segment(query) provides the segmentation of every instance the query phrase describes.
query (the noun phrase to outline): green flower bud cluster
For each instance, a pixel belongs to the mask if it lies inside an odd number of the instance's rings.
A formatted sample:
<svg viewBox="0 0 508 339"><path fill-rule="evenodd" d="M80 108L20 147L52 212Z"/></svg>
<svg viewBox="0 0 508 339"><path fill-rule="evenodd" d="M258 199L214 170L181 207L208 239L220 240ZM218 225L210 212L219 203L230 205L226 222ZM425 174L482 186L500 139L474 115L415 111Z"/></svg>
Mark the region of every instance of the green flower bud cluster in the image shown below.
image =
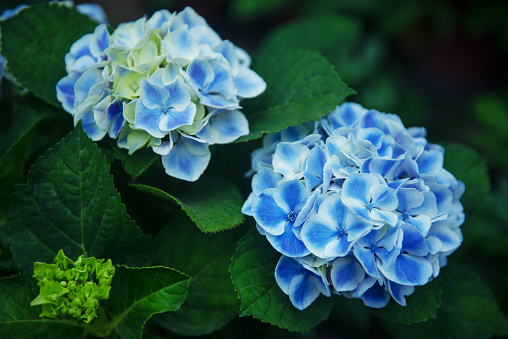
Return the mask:
<svg viewBox="0 0 508 339"><path fill-rule="evenodd" d="M90 323L97 315L100 300L109 298L110 285L115 272L115 269L110 259L106 262L102 259L80 257L74 262L70 259L60 250L54 260L55 264L50 264L38 262L34 263L34 276L38 281L41 293L31 302L31 306L42 305L42 312L39 317L62 318L71 318L82 319L86 323Z"/></svg>

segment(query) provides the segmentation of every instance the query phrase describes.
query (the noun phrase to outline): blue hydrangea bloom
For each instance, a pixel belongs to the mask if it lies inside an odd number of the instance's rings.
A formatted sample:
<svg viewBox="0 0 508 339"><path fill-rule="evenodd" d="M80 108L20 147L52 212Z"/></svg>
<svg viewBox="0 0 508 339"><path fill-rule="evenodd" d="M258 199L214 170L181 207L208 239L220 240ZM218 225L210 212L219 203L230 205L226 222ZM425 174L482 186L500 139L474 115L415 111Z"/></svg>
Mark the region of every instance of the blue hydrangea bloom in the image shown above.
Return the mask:
<svg viewBox="0 0 508 339"><path fill-rule="evenodd" d="M408 295L438 276L441 267L446 265L448 256L458 248L463 240L460 227L464 221L463 209L460 199L465 189L464 184L443 168L444 148L427 142L424 128L406 128L398 116L365 109L356 103L344 103L318 122L299 125L264 137L263 147L252 152L252 191L243 206L242 212L255 218L258 229L282 256L275 273L277 283L299 310L307 307L321 294L328 296L326 285L333 293L360 299L368 306L378 308L386 306L391 299L405 307Z"/></svg>
<svg viewBox="0 0 508 339"><path fill-rule="evenodd" d="M68 74L57 83L57 97L66 111L73 115L75 124L81 119L87 133L93 140L99 140L106 135L117 140L118 147L125 148L131 154L144 147L151 147L154 152L161 155L163 165L168 175L187 181L196 181L206 169L210 160L209 145L229 143L249 133L248 121L240 110L240 100L257 96L265 90L266 84L250 67L250 58L246 52L227 40L223 40L192 8L188 7L179 13L171 13L166 10L157 11L149 18L144 17L135 21L121 24L110 34L104 25L97 26L93 33L85 35L73 44L65 59Z"/></svg>

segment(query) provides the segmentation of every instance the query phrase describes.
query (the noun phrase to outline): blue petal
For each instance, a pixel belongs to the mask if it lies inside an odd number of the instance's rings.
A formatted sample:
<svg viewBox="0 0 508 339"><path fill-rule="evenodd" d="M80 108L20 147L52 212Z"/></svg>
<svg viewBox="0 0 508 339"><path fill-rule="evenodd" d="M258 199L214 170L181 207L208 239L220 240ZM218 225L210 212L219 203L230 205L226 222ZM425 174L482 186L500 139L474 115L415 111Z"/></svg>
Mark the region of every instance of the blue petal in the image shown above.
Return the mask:
<svg viewBox="0 0 508 339"><path fill-rule="evenodd" d="M317 214L314 214L309 217L302 227L300 235L301 240L302 240L311 253L321 258L329 258L325 254L325 247L331 242L337 239L338 231L333 222L328 217Z"/></svg>
<svg viewBox="0 0 508 339"><path fill-rule="evenodd" d="M306 202L309 197L309 195L301 182L297 180L290 180L282 183L278 185L274 192L273 197L278 206L279 206L284 210L289 212L293 212L297 213L302 209Z"/></svg>
<svg viewBox="0 0 508 339"><path fill-rule="evenodd" d="M303 274L305 268L296 260L292 258L287 257L283 255L279 260L275 270L275 278L277 283L281 289L285 294L289 295L291 281L296 277Z"/></svg>
<svg viewBox="0 0 508 339"><path fill-rule="evenodd" d="M443 168L444 158L444 150L441 148L428 151L424 151L419 157L417 161L419 173L433 176L437 175L439 171Z"/></svg>
<svg viewBox="0 0 508 339"><path fill-rule="evenodd" d="M106 14L105 13L103 9L100 5L93 3L87 3L83 4L77 4L75 7L78 12L87 16L98 23L102 24L106 24L108 23Z"/></svg>
<svg viewBox="0 0 508 339"><path fill-rule="evenodd" d="M378 278L378 272L377 268L375 255L371 248L364 248L364 246L355 245L353 249L354 254L358 261L362 266L367 274L373 277Z"/></svg>
<svg viewBox="0 0 508 339"><path fill-rule="evenodd" d="M409 224L405 223L400 226L403 233L402 250L412 255L425 257L428 253L428 248L424 238L417 228Z"/></svg>
<svg viewBox="0 0 508 339"><path fill-rule="evenodd" d="M397 210L401 212L406 212L421 205L423 203L424 199L423 193L413 188L398 188L397 193L398 205Z"/></svg>
<svg viewBox="0 0 508 339"><path fill-rule="evenodd" d="M323 169L326 162L326 156L323 148L319 147L314 147L310 152L310 154L307 163L306 169L303 174L305 179L306 185L308 189L313 189L319 185L323 182Z"/></svg>
<svg viewBox="0 0 508 339"><path fill-rule="evenodd" d="M394 211L398 204L397 199L396 190L384 185L378 184L372 186L369 191L372 201L373 206L383 210L390 211Z"/></svg>
<svg viewBox="0 0 508 339"><path fill-rule="evenodd" d="M378 266L381 272L388 279L399 284L411 286L422 285L426 284L431 276L432 276L433 270L431 263L426 259L421 257L415 256L408 254L400 254L391 265L386 266L382 265Z"/></svg>
<svg viewBox="0 0 508 339"><path fill-rule="evenodd" d="M354 199L360 202L366 206L370 202L370 198L369 191L372 186L379 184L379 180L375 176L371 174L352 174L344 183L342 193L343 200L346 204L347 199Z"/></svg>
<svg viewBox="0 0 508 339"><path fill-rule="evenodd" d="M93 86L99 83L105 81L100 70L95 68L89 70L82 74L80 78L77 81L74 88L76 101L77 103L81 103L87 98L89 93Z"/></svg>
<svg viewBox="0 0 508 339"><path fill-rule="evenodd" d="M316 280L312 274L307 272L300 277L294 279L291 283L289 293L290 299L292 303L297 309L302 310L306 308L312 304L317 298L321 294L320 290L316 285Z"/></svg>
<svg viewBox="0 0 508 339"><path fill-rule="evenodd" d="M281 181L282 177L281 175L274 172L270 169L265 167L261 167L259 171L253 176L252 181L252 190L254 194L258 195L262 192L267 188L273 188L277 187L277 184Z"/></svg>
<svg viewBox="0 0 508 339"><path fill-rule="evenodd" d="M182 135L178 141L174 145L168 155L162 156L162 162L167 174L176 178L188 181L197 181L208 165L210 158L210 154L207 143L201 143L195 140ZM195 148L200 149L199 155L195 153L199 153L192 149Z"/></svg>
<svg viewBox="0 0 508 339"><path fill-rule="evenodd" d="M159 127L160 122L164 116L160 109L149 109L143 105L142 100L138 100L136 104L135 112L136 111L134 122L134 128L144 130L153 136L158 138L162 138L168 134L167 131L162 131Z"/></svg>
<svg viewBox="0 0 508 339"><path fill-rule="evenodd" d="M332 264L331 277L332 283L336 291L340 292L345 291L351 291L357 288L360 283L364 280L365 276L365 272L361 265L357 261L354 257L347 257L343 258L339 258L333 261Z"/></svg>
<svg viewBox="0 0 508 339"><path fill-rule="evenodd" d="M258 224L267 232L274 235L280 235L284 233L285 225L288 222L287 218L289 211L285 210L278 206L274 200L273 195L276 189L266 189L254 200L251 209L253 216Z"/></svg>
<svg viewBox="0 0 508 339"><path fill-rule="evenodd" d="M141 80L141 93L140 98L144 106L150 110L154 110L163 106L164 106L170 97L170 92L166 88L152 84L147 79L143 78Z"/></svg>
<svg viewBox="0 0 508 339"><path fill-rule="evenodd" d="M414 293L415 289L415 287L414 286L410 286L402 285L389 281L388 282L388 288L389 292L393 297L396 302L403 306L404 306L408 305L406 303L405 296L408 296Z"/></svg>
<svg viewBox="0 0 508 339"><path fill-rule="evenodd" d="M107 131L102 130L98 127L96 122L94 118L93 108L93 104L85 105L78 110L74 116L74 125L76 125L79 120L81 120L83 129L86 133L93 141L97 141L103 138Z"/></svg>
<svg viewBox="0 0 508 339"><path fill-rule="evenodd" d="M158 126L160 130L169 132L174 130L181 126L187 125L191 125L193 123L196 112L196 105L190 101L188 106L182 111L178 111L175 109L170 109L164 114L162 118L159 122L159 126Z"/></svg>
<svg viewBox="0 0 508 339"><path fill-rule="evenodd" d="M285 225L284 233L278 236L267 233L266 235L267 239L274 248L281 253L289 257L302 257L311 253L307 249L302 241L298 239L293 231L293 223L287 222Z"/></svg>
<svg viewBox="0 0 508 339"><path fill-rule="evenodd" d="M374 308L382 308L386 306L389 302L390 298L390 294L387 293L383 287L376 282L372 287L362 294L360 298L366 306Z"/></svg>
<svg viewBox="0 0 508 339"><path fill-rule="evenodd" d="M74 113L74 108L75 94L74 89L75 85L79 78L80 78L81 74L77 73L73 73L63 78L57 83L56 87L57 97L58 101L62 103L62 107L69 113Z"/></svg>
<svg viewBox="0 0 508 339"><path fill-rule="evenodd" d="M226 111L221 111L213 115L210 119L207 125L196 134L197 136L206 140L210 143L214 143L223 144L232 142L241 136L249 134L249 128L248 121L243 113L237 110L224 110ZM209 134L213 132L214 138ZM218 138L214 136L218 134Z"/></svg>
<svg viewBox="0 0 508 339"><path fill-rule="evenodd" d="M210 63L200 59L195 59L187 67L186 71L190 78L191 83L192 83L199 89L203 89L213 80L214 76L213 68Z"/></svg>

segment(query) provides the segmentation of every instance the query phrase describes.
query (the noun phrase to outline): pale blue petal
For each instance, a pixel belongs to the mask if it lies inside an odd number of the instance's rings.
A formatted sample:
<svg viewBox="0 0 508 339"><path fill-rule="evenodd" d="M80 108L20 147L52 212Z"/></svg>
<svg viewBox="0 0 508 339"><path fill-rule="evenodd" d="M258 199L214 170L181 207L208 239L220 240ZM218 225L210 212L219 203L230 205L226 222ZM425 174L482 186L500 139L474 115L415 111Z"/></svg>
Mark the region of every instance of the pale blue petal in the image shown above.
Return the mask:
<svg viewBox="0 0 508 339"><path fill-rule="evenodd" d="M252 98L257 96L265 91L266 87L266 83L257 73L246 67L241 67L239 72L234 78L234 83L237 90L237 96L244 98Z"/></svg>
<svg viewBox="0 0 508 339"><path fill-rule="evenodd" d="M343 201L349 206L347 203L347 199L354 199L362 203L366 206L370 202L370 198L369 191L372 186L379 184L379 180L373 175L369 174L352 174L344 183L342 193Z"/></svg>
<svg viewBox="0 0 508 339"><path fill-rule="evenodd" d="M396 190L384 185L376 184L371 187L369 191L372 201L373 206L383 210L390 211L394 211L398 204L397 199Z"/></svg>
<svg viewBox="0 0 508 339"><path fill-rule="evenodd" d="M78 4L74 7L81 13L87 16L98 23L103 24L107 24L108 22L106 14L101 6L97 4L93 3L87 3L83 4Z"/></svg>
<svg viewBox="0 0 508 339"><path fill-rule="evenodd" d="M274 235L281 235L284 231L285 225L288 221L287 219L289 211L283 209L274 202L273 195L276 189L266 189L253 202L251 211L257 223L267 232Z"/></svg>
<svg viewBox="0 0 508 339"><path fill-rule="evenodd" d="M331 276L332 284L336 291L340 292L345 291L352 291L356 289L360 283L364 280L365 276L365 272L361 265L357 261L354 257L346 257L344 258L338 258L332 262Z"/></svg>
<svg viewBox="0 0 508 339"><path fill-rule="evenodd" d="M310 150L310 154L307 163L306 169L303 174L305 179L306 185L308 189L313 189L317 186L323 183L323 169L326 162L326 156L324 151L322 147L315 147Z"/></svg>
<svg viewBox="0 0 508 339"><path fill-rule="evenodd" d="M189 105L185 109L181 111L177 111L176 109L170 109L164 114L162 118L159 122L159 128L160 130L169 132L174 130L181 126L186 125L190 125L193 123L196 111L196 105L189 101Z"/></svg>
<svg viewBox="0 0 508 339"><path fill-rule="evenodd" d="M413 217L411 216L407 218L406 222L416 227L423 237L426 237L431 227L432 223L430 218L426 215L419 215Z"/></svg>
<svg viewBox="0 0 508 339"><path fill-rule="evenodd" d="M81 103L87 98L89 93L93 86L99 83L104 81L101 71L98 69L90 69L81 75L81 76L77 81L74 88L76 101L77 103Z"/></svg>
<svg viewBox="0 0 508 339"><path fill-rule="evenodd" d="M304 166L310 154L310 151L308 147L300 144L294 143L281 142L277 146L276 150L273 156L273 162L274 171L283 174L285 178L290 180L295 179L299 179L302 177L305 170Z"/></svg>
<svg viewBox="0 0 508 339"><path fill-rule="evenodd" d="M382 222L387 223L392 226L395 226L398 220L398 218L396 214L392 212L380 210L378 209L372 209L369 214L369 218L374 222L377 223Z"/></svg>
<svg viewBox="0 0 508 339"><path fill-rule="evenodd" d="M377 268L375 255L372 249L365 246L361 246L357 244L353 247L353 252L356 258L365 270L366 273L371 276L377 278L378 276L378 272Z"/></svg>
<svg viewBox="0 0 508 339"><path fill-rule="evenodd" d="M432 192L422 192L423 196L423 201L421 205L411 210L411 213L417 215L425 215L429 217L434 217L438 212L438 210L436 198L435 194Z"/></svg>
<svg viewBox="0 0 508 339"><path fill-rule="evenodd" d="M168 155L162 156L162 162L167 174L176 178L188 181L197 181L207 167L210 160L210 154L207 143L200 143L192 139L181 137L174 145ZM193 148L202 148L202 155L197 155L193 152L189 151Z"/></svg>
<svg viewBox="0 0 508 339"><path fill-rule="evenodd" d="M397 193L398 205L397 210L403 213L408 211L419 206L423 204L424 198L423 193L419 191L414 188L398 188Z"/></svg>
<svg viewBox="0 0 508 339"><path fill-rule="evenodd" d="M190 78L191 83L192 83L199 89L203 89L212 81L214 77L214 73L212 65L208 62L200 59L196 59L191 62L187 67L186 71Z"/></svg>
<svg viewBox="0 0 508 339"><path fill-rule="evenodd" d="M154 110L160 108L165 105L170 97L170 92L166 88L152 84L146 79L142 77L141 82L141 93L140 98L143 104L147 109Z"/></svg>
<svg viewBox="0 0 508 339"><path fill-rule="evenodd" d="M439 171L443 168L444 158L444 150L441 148L428 151L424 151L419 157L417 161L420 174L424 174L433 176L437 175Z"/></svg>
<svg viewBox="0 0 508 339"><path fill-rule="evenodd" d="M441 244L440 252L446 252L454 250L459 247L462 242L462 238L450 228L443 224L434 224L430 230L428 237L434 237L440 240Z"/></svg>
<svg viewBox="0 0 508 339"><path fill-rule="evenodd" d="M225 111L221 111L213 115L206 126L199 132L196 135L208 141L207 135L208 131L212 129L217 132L219 136L217 140L214 138L214 143L222 144L229 143L249 133L249 126L248 121L243 113L237 110L229 110Z"/></svg>
<svg viewBox="0 0 508 339"><path fill-rule="evenodd" d="M426 256L428 253L428 248L423 235L419 231L417 228L409 224L405 223L400 226L403 233L402 246L402 250L412 255L419 256Z"/></svg>
<svg viewBox="0 0 508 339"><path fill-rule="evenodd" d="M383 138L384 138L385 134L380 130L376 128L366 128L360 130L357 135L357 140L367 140L371 142L377 150L381 147Z"/></svg>
<svg viewBox="0 0 508 339"><path fill-rule="evenodd" d="M244 214L249 216L253 216L251 208L254 200L258 196L251 192L246 200L242 206L241 211Z"/></svg>

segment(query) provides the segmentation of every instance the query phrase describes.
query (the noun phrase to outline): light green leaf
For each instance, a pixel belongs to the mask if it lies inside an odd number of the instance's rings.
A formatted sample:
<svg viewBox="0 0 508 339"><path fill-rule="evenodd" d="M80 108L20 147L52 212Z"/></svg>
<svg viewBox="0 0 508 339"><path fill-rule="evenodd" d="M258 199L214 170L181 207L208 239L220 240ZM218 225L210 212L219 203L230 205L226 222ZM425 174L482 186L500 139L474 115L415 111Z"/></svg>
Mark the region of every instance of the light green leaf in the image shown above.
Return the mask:
<svg viewBox="0 0 508 339"><path fill-rule="evenodd" d="M109 172L109 167L97 147L87 136L80 125L52 149L48 150L44 156L39 158L28 174L28 183L17 187L7 218L12 255L24 272L32 271L34 261L50 262L61 248L71 258L75 260L79 255L92 256L99 258L111 258L114 264L128 264L134 266L146 265L150 261L151 239L143 234L126 213L125 206L121 203L119 194L113 185L113 179Z"/></svg>
<svg viewBox="0 0 508 339"><path fill-rule="evenodd" d="M9 278L0 279L0 338L7 338L84 338L86 333L84 329L78 325L76 321L52 319L39 317L41 307L34 307L30 306L30 302L39 294L39 289L34 278L27 274L23 274Z"/></svg>
<svg viewBox="0 0 508 339"><path fill-rule="evenodd" d="M163 199L179 204L181 207L202 232L215 232L232 228L242 223L244 219L241 209L243 202L243 198L237 186L230 181L217 177L203 176L200 180L194 183L184 184L180 187L180 192L185 192L178 198L154 187L136 184L131 186L137 189L154 195Z"/></svg>
<svg viewBox="0 0 508 339"><path fill-rule="evenodd" d="M137 151L130 155L126 149L121 149L115 144L117 143L111 140L111 145L114 151L115 158L121 161L123 167L127 174L134 180L146 171L154 162L159 156L149 148L143 148Z"/></svg>
<svg viewBox="0 0 508 339"><path fill-rule="evenodd" d="M436 319L438 310L441 304L441 297L442 291L440 281L440 276L424 286L417 286L414 293L406 298L407 304L406 306L401 306L392 299L386 307L379 309L372 309L372 312L380 317L392 322L409 324L427 321L429 319Z"/></svg>
<svg viewBox="0 0 508 339"><path fill-rule="evenodd" d="M28 157L30 143L33 135L39 123L44 116L40 115L29 109L18 109L13 116L13 121L0 147L0 226L5 225L5 217L9 203L16 184L21 182L24 178L25 172L25 163Z"/></svg>
<svg viewBox="0 0 508 339"><path fill-rule="evenodd" d="M2 55L6 58L8 70L16 79L21 86L31 91L38 97L56 106L62 107L56 98L56 85L59 80L66 75L64 58L73 43L84 35L92 32L97 24L86 16L79 13L73 8L53 2L39 5L34 5L21 11L16 15L0 24L1 36Z"/></svg>
<svg viewBox="0 0 508 339"><path fill-rule="evenodd" d="M250 127L250 134L237 141L246 141L260 138L263 134L277 131L303 122L316 120L329 113L349 95L356 92L345 85L337 74L333 66L322 56L318 53L302 49L297 50L279 51L263 56L259 59L254 68L267 83L267 88L265 92L255 99L242 102Z"/></svg>
<svg viewBox="0 0 508 339"><path fill-rule="evenodd" d="M111 326L115 328L117 334L122 338L141 338L144 325L152 315L165 312L178 310L186 298L190 279L189 277L175 270L165 267L152 267L134 268L119 266L116 270L113 280L110 294L110 298L107 302L106 310L112 317Z"/></svg>
<svg viewBox="0 0 508 339"><path fill-rule="evenodd" d="M391 323L386 326L397 338L408 338L412 339L419 338L463 338L467 339L486 338L496 335L502 337L508 336L508 321L499 307L489 287L476 273L465 266L451 265L442 269L443 286L442 304L438 311L437 320L432 319L425 323L412 324L411 326Z"/></svg>
<svg viewBox="0 0 508 339"><path fill-rule="evenodd" d="M486 200L490 192L490 182L486 162L476 151L466 146L454 143L444 145L446 150L443 167L450 172L459 180L464 182L466 189L464 194L461 199L466 217L466 220L471 220L478 209Z"/></svg>
<svg viewBox="0 0 508 339"><path fill-rule="evenodd" d="M174 220L163 229L156 240L157 244L157 250L154 262L158 265L169 266L192 276L186 301L178 311L161 314L154 317L156 324L172 332L183 335L201 335L211 333L223 327L237 316L239 307L239 302L231 280L228 268L238 240L243 233L243 229L239 228L215 234L204 234L197 229L188 218L182 214Z"/></svg>
<svg viewBox="0 0 508 339"><path fill-rule="evenodd" d="M332 299L322 296L306 309L301 311L294 307L286 294L284 294L276 283L274 274L277 263L281 255L272 248L268 241L255 230L252 230L240 240L230 267L231 276L236 290L241 301L240 317L251 315L258 319L291 331L307 332L329 317L333 304Z"/></svg>

